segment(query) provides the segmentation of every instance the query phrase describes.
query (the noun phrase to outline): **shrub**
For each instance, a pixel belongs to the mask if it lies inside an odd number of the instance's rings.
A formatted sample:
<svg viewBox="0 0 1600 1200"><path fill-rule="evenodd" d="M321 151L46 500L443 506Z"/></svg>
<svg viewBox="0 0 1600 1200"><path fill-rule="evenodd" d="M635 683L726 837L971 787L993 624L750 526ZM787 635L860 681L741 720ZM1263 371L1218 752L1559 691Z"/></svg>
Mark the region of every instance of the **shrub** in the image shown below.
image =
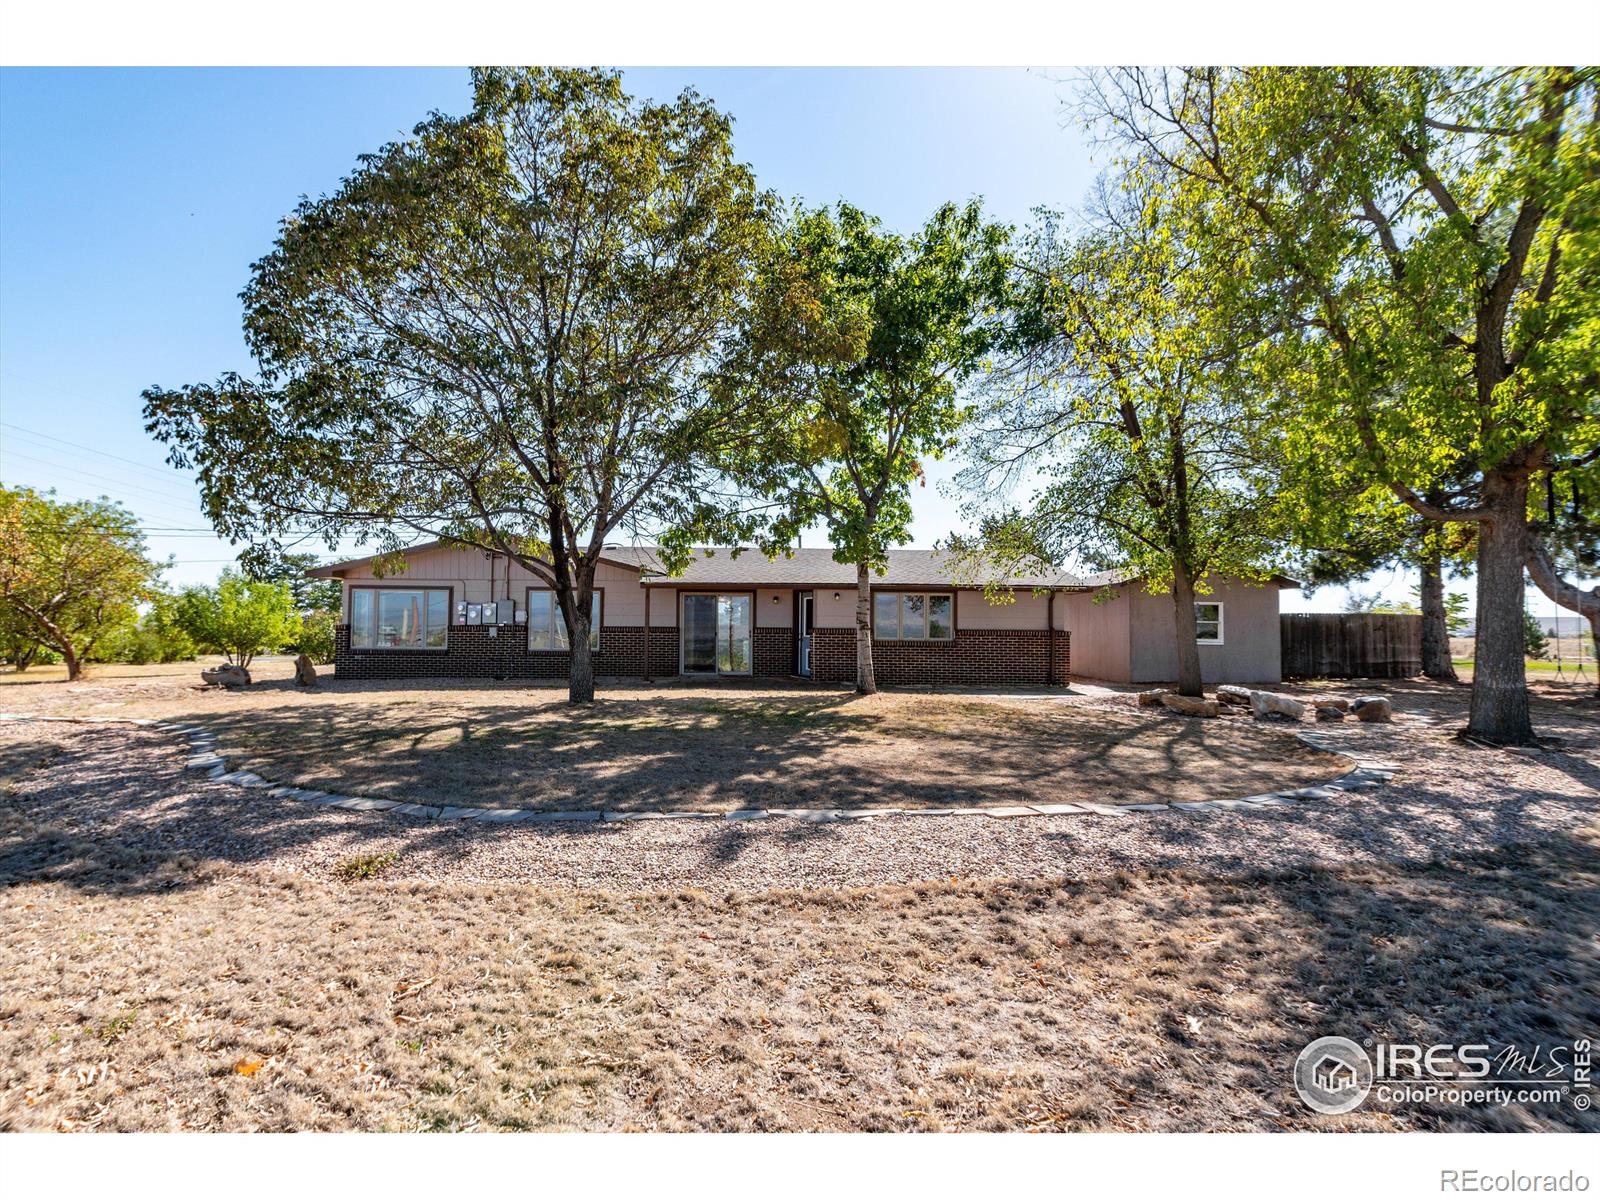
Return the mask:
<svg viewBox="0 0 1600 1200"><path fill-rule="evenodd" d="M338 615L333 611L319 610L301 614L301 629L293 641L284 647L288 652L299 654L306 654L316 664L332 663L335 655L335 629Z"/></svg>
<svg viewBox="0 0 1600 1200"><path fill-rule="evenodd" d="M379 854L362 854L342 861L335 866L334 871L338 877L348 882L374 877L382 873L396 861L398 856L393 851Z"/></svg>

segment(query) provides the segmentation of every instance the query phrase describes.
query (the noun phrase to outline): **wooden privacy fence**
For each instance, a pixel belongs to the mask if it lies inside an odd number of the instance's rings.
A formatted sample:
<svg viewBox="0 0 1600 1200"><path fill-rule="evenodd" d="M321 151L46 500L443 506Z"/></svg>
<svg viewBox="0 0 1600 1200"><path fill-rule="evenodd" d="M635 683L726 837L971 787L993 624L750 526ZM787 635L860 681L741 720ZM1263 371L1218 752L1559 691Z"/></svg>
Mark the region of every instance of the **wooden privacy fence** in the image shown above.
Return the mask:
<svg viewBox="0 0 1600 1200"><path fill-rule="evenodd" d="M1416 615L1357 613L1281 614L1282 676L1287 679L1322 678L1404 678L1421 674L1421 617Z"/></svg>

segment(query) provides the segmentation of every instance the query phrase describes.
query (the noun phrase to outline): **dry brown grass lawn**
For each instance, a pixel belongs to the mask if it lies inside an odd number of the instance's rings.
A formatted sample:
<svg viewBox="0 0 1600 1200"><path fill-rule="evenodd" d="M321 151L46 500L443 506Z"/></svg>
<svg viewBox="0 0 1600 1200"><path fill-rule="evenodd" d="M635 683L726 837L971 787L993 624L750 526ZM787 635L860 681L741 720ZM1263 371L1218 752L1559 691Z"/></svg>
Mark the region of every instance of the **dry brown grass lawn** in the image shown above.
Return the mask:
<svg viewBox="0 0 1600 1200"><path fill-rule="evenodd" d="M149 716L204 723L222 734L219 751L261 775L338 792L433 803L581 810L903 807L1075 802L1130 803L1238 796L1319 782L1342 773L1341 761L1298 744L1289 732L1240 720L1198 721L1145 712L971 696L893 693L861 699L844 690L798 685L624 685L605 688L594 708L572 709L558 687L484 681L357 683L330 679L312 692L294 688L284 663L267 663L256 672L264 681L242 693L197 687L193 663L174 668L100 668L87 682L7 688L0 695L0 708L78 715Z"/></svg>
<svg viewBox="0 0 1600 1200"><path fill-rule="evenodd" d="M945 1129L1600 1128L1593 1116L1562 1107L1468 1111L1433 1105L1317 1117L1289 1089L1290 1064L1305 1041L1330 1032L1413 1040L1548 1043L1592 1031L1600 1018L1599 859L1592 843L1571 841L1423 867L1320 870L1214 880L1184 873L1131 873L1099 881L962 881L850 891L626 895L386 882L381 876L340 884L124 849L30 825L0 809L0 901L6 933L0 948L0 1130L687 1129Z"/></svg>

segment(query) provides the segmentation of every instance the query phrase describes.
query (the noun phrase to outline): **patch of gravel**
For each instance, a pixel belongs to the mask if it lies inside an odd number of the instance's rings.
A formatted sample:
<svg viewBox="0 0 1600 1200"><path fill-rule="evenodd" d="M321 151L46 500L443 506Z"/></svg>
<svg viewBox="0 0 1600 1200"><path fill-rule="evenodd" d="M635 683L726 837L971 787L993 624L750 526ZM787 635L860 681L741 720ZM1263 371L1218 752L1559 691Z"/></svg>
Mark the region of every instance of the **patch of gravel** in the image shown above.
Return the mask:
<svg viewBox="0 0 1600 1200"><path fill-rule="evenodd" d="M1087 878L1127 869L1183 867L1222 873L1324 863L1418 861L1570 833L1593 822L1600 802L1600 734L1591 705L1548 705L1539 712L1541 731L1562 738L1558 749L1529 752L1469 748L1451 739L1445 725L1320 726L1318 736L1402 766L1392 784L1280 808L1203 812L1135 812L1115 821L1090 815L894 817L821 824L790 819L503 825L342 811L195 778L182 767L186 753L163 734L117 727L14 725L0 728L0 771L16 816L122 845L331 877L336 865L358 854L396 854L388 878L642 891L687 887L738 890L865 886L952 878Z"/></svg>

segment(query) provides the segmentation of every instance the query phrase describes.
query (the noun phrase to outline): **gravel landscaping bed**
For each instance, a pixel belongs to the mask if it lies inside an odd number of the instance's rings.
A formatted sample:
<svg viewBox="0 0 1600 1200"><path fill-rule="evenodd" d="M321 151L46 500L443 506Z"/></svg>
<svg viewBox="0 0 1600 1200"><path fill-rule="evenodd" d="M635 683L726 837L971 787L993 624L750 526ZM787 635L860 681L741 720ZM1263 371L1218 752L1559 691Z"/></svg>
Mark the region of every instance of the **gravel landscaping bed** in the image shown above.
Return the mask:
<svg viewBox="0 0 1600 1200"><path fill-rule="evenodd" d="M196 779L168 739L128 728L33 724L0 727L0 744L11 762L49 759L43 768L13 772L12 803L21 817L133 848L173 850L232 863L273 865L327 878L354 854L394 855L391 876L433 881L508 882L604 889L846 887L956 877L1083 878L1123 869L1181 867L1223 872L1325 862L1425 861L1438 853L1462 853L1570 833L1594 820L1600 789L1600 733L1585 706L1541 706L1540 727L1563 738L1560 749L1532 753L1463 747L1440 725L1321 727L1319 736L1404 765L1392 783L1374 791L1341 794L1282 808L1223 812L1135 812L1112 818L1078 815L998 819L990 816L882 817L822 825L775 816L761 821L681 821L502 826L339 811Z"/></svg>

